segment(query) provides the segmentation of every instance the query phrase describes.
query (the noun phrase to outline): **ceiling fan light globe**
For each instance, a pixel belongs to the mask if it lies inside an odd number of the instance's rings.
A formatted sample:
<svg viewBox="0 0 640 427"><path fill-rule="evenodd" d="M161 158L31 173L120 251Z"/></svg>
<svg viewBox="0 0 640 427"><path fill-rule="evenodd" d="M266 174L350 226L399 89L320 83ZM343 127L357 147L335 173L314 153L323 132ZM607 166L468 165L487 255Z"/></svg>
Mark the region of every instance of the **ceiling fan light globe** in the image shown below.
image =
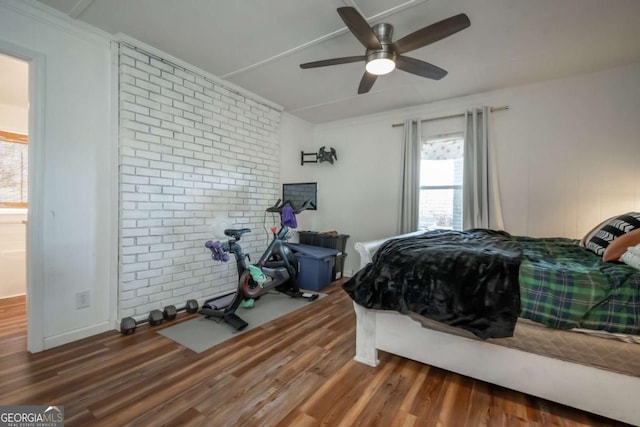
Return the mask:
<svg viewBox="0 0 640 427"><path fill-rule="evenodd" d="M394 70L396 66L395 62L393 60L386 58L377 58L371 60L367 62L365 67L367 72L371 74L378 75L382 75L387 74Z"/></svg>

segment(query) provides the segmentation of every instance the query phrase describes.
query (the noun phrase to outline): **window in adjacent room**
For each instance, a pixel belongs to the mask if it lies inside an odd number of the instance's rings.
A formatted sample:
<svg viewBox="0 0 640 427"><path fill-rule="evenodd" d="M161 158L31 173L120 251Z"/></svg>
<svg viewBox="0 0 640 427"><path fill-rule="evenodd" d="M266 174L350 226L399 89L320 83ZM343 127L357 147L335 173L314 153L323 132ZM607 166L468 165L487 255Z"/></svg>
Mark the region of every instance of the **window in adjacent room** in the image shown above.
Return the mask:
<svg viewBox="0 0 640 427"><path fill-rule="evenodd" d="M423 140L421 153L420 176L419 223L419 230L447 229L459 230L463 228L462 206L463 182L464 139L462 133L428 138Z"/></svg>
<svg viewBox="0 0 640 427"><path fill-rule="evenodd" d="M27 136L10 132L0 131L0 208L27 208L28 172L28 153Z"/></svg>

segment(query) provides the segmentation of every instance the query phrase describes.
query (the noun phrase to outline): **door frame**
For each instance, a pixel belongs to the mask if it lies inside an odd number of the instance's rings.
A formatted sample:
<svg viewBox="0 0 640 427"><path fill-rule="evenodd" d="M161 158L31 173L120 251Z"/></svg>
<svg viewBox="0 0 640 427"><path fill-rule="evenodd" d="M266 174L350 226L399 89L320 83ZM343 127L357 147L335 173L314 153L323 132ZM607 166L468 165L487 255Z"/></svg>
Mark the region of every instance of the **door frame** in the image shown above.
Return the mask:
<svg viewBox="0 0 640 427"><path fill-rule="evenodd" d="M45 54L0 40L0 53L25 61L29 64L28 93L29 102L28 119L28 177L29 181L28 198L28 209L26 231L26 252L27 266L26 270L27 308L27 351L34 353L44 350L44 278L43 221L42 213L43 197L42 193L44 174L46 165L44 160L45 86Z"/></svg>

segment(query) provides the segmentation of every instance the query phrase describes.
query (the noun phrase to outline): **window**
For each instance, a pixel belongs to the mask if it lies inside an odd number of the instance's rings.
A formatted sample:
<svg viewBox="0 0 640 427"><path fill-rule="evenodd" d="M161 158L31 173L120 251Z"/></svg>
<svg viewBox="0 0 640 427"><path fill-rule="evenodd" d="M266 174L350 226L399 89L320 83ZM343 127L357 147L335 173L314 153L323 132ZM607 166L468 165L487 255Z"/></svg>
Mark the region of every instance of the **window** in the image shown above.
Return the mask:
<svg viewBox="0 0 640 427"><path fill-rule="evenodd" d="M462 207L463 201L462 197L463 191L463 134L455 134L444 137L427 138L423 141L421 153L420 176L419 230L447 229L462 230L463 226Z"/></svg>
<svg viewBox="0 0 640 427"><path fill-rule="evenodd" d="M8 132L0 131L0 208L27 208L28 181L27 179L28 173L28 153L27 136Z"/></svg>

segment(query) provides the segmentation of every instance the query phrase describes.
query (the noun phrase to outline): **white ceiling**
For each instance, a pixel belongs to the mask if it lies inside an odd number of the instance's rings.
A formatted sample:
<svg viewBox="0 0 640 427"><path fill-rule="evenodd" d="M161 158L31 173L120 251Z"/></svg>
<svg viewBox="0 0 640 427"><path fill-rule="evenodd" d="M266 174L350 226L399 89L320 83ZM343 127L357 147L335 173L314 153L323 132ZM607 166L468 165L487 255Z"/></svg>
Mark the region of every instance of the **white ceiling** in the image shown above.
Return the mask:
<svg viewBox="0 0 640 427"><path fill-rule="evenodd" d="M39 0L71 16L111 33L124 33L281 105L290 113L314 123L319 123L542 80L557 78L640 61L640 0L270 0L215 1L203 0ZM356 7L370 23L387 22L394 26L394 39L456 14L466 13L472 22L470 27L445 39L407 54L449 70L449 75L437 82L397 70L379 78L368 94L357 95L357 88L364 70L364 62L303 70L298 67L301 63L344 56L363 55L364 49L348 31L335 9L345 5Z"/></svg>

